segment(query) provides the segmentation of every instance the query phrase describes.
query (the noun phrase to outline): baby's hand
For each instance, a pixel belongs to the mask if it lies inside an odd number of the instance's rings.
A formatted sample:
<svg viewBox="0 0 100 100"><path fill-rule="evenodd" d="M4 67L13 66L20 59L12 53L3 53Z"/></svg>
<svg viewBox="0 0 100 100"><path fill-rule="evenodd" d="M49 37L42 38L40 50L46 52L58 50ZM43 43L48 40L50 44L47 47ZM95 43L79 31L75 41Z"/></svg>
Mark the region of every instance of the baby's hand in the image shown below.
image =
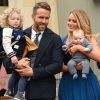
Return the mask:
<svg viewBox="0 0 100 100"><path fill-rule="evenodd" d="M14 64L18 64L18 60L16 56L14 56L11 58L11 62Z"/></svg>
<svg viewBox="0 0 100 100"><path fill-rule="evenodd" d="M90 52L90 49L89 48L85 48L84 51L86 52Z"/></svg>
<svg viewBox="0 0 100 100"><path fill-rule="evenodd" d="M63 51L67 51L67 46L65 45L63 45L62 48Z"/></svg>

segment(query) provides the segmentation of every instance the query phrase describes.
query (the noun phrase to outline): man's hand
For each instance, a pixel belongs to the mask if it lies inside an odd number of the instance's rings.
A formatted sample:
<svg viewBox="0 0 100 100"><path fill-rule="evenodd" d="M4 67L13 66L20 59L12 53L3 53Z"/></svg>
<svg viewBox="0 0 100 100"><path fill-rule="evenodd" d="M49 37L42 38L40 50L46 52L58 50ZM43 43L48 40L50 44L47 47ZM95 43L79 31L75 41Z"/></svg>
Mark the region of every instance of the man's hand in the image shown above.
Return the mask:
<svg viewBox="0 0 100 100"><path fill-rule="evenodd" d="M17 65L16 63L16 68L19 69L25 68L27 64L28 66L30 62L30 59L28 58L23 58L17 62L19 63Z"/></svg>
<svg viewBox="0 0 100 100"><path fill-rule="evenodd" d="M26 65L25 68L19 69L14 69L21 75L19 76L24 76L29 77L33 76L33 70L30 66Z"/></svg>

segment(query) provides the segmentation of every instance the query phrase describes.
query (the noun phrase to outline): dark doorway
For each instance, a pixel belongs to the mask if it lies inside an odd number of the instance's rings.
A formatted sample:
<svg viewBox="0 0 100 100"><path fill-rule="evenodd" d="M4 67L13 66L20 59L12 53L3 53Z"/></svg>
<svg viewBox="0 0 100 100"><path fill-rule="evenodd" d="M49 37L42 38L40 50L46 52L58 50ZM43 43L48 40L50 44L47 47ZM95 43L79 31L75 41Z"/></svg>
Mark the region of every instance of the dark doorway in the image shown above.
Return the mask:
<svg viewBox="0 0 100 100"><path fill-rule="evenodd" d="M8 0L0 0L0 6L8 6Z"/></svg>

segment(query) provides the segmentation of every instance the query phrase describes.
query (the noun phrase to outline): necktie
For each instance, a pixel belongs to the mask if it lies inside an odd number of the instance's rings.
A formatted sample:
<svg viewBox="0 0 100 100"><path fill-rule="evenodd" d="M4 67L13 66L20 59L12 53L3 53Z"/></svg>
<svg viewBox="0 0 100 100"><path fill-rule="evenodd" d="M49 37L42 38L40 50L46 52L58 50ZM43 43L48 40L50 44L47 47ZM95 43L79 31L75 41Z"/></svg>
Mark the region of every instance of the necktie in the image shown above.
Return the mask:
<svg viewBox="0 0 100 100"><path fill-rule="evenodd" d="M30 66L33 67L34 65L35 60L36 58L37 50L33 52L32 52L30 56ZM35 39L34 38L34 43L38 46L39 45L39 41L38 38L41 33L37 33Z"/></svg>
<svg viewBox="0 0 100 100"><path fill-rule="evenodd" d="M37 46L39 43L39 42L38 38L41 33L37 33L36 36L35 40L34 41Z"/></svg>

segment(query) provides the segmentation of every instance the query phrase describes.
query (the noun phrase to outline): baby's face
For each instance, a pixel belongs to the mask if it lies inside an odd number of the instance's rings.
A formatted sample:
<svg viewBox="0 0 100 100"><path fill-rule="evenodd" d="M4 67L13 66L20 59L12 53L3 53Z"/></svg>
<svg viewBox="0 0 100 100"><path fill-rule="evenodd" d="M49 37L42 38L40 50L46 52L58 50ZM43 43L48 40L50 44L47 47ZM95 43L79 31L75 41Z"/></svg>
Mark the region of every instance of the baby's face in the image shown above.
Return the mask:
<svg viewBox="0 0 100 100"><path fill-rule="evenodd" d="M74 40L75 44L82 44L82 43L84 39L83 37L74 37Z"/></svg>
<svg viewBox="0 0 100 100"><path fill-rule="evenodd" d="M76 32L76 30L73 34L73 39L75 44L82 44L84 39L84 34L81 32Z"/></svg>

